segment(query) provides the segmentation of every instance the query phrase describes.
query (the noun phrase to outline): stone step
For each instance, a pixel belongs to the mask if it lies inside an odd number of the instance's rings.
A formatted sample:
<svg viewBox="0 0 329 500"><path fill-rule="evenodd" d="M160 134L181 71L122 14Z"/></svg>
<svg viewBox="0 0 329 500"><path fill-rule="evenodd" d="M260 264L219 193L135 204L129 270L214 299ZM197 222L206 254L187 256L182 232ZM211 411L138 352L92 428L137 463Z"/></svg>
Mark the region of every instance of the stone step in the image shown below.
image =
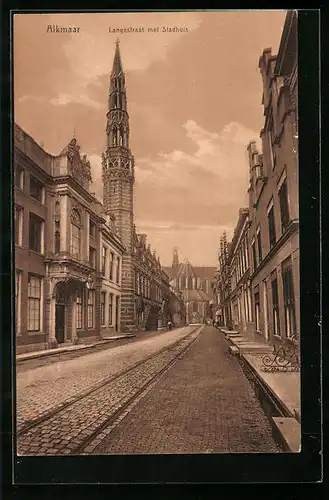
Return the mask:
<svg viewBox="0 0 329 500"><path fill-rule="evenodd" d="M268 354L273 352L273 347L269 345L255 344L243 343L245 344L241 344L237 345L238 348L240 352L240 354L250 353L251 355L252 353L259 354Z"/></svg>

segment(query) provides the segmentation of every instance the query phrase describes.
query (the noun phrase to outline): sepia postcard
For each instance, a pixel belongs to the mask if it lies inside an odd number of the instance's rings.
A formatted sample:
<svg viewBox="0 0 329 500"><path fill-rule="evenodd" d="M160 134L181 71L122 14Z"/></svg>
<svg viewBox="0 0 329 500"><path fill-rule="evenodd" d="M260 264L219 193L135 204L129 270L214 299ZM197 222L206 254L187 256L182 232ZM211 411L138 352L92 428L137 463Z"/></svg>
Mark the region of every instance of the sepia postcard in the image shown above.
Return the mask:
<svg viewBox="0 0 329 500"><path fill-rule="evenodd" d="M298 454L301 450L299 222L298 113L298 13L294 11L248 11L19 13L13 15L13 141L15 276L16 420L15 440L17 456L66 456L236 454Z"/></svg>

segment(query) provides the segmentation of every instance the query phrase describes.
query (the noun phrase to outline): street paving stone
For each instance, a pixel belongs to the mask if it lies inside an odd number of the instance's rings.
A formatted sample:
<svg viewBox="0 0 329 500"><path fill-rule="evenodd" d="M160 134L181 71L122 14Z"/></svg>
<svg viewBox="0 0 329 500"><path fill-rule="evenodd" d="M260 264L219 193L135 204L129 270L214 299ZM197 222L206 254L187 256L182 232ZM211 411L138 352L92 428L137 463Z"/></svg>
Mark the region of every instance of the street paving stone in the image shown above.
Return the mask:
<svg viewBox="0 0 329 500"><path fill-rule="evenodd" d="M93 450L91 445L88 450L95 454L128 454L217 453L275 453L281 451L273 439L271 425L258 400L237 359L228 353L228 345L219 331L212 327L206 327L187 353L167 373L128 414L118 425L112 427L106 437Z"/></svg>
<svg viewBox="0 0 329 500"><path fill-rule="evenodd" d="M74 453L74 449L79 453L79 447L84 447L85 440L90 437L99 426L107 422L110 417L115 415L116 411L127 403L133 397L180 353L195 340L199 334L200 329L193 332L194 328L184 329L185 334L178 343L171 345L173 342L166 340L170 348L160 353L116 379L62 410L54 416L18 436L17 445L17 455L53 455ZM185 335L189 331L192 335Z"/></svg>
<svg viewBox="0 0 329 500"><path fill-rule="evenodd" d="M130 342L113 348L82 355L73 359L66 359L67 354L62 354L63 361L48 364L48 360L44 357L44 364L33 369L20 371L19 364L17 368L16 387L16 397L17 431L27 424L83 394L100 383L107 378L115 375L163 348L181 339L192 331L195 327L183 327L169 332L159 333L146 338L140 337L139 342Z"/></svg>

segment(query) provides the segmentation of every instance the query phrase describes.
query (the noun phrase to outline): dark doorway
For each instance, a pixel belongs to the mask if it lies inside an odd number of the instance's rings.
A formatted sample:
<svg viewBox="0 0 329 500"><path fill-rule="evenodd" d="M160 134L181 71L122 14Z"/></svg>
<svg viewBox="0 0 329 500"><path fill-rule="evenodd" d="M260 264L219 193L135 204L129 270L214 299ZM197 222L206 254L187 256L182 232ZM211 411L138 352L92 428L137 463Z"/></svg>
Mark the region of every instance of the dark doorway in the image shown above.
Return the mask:
<svg viewBox="0 0 329 500"><path fill-rule="evenodd" d="M119 296L116 296L116 300L115 315L115 331L118 331L119 327Z"/></svg>
<svg viewBox="0 0 329 500"><path fill-rule="evenodd" d="M65 306L61 304L57 304L56 307L55 329L55 333L56 339L58 343L63 343L64 341L65 320Z"/></svg>

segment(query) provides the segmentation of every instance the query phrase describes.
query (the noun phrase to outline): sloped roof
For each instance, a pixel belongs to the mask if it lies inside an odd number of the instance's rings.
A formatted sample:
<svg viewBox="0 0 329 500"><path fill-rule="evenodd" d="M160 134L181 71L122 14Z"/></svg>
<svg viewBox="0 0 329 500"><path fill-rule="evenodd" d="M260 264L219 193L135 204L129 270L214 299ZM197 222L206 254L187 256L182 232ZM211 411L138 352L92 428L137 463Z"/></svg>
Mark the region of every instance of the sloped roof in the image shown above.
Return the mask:
<svg viewBox="0 0 329 500"><path fill-rule="evenodd" d="M216 267L200 266L191 266L190 262L186 268L181 267L185 264L181 263L177 269L167 266L162 269L171 277L183 276L200 278L202 280L207 279L211 280L214 279L214 276L217 269Z"/></svg>
<svg viewBox="0 0 329 500"><path fill-rule="evenodd" d="M177 276L194 277L196 277L194 270L190 263L187 260L185 261L179 265L177 272Z"/></svg>
<svg viewBox="0 0 329 500"><path fill-rule="evenodd" d="M193 268L196 276L201 278L202 279L213 279L217 268L216 267L200 266L194 266Z"/></svg>
<svg viewBox="0 0 329 500"><path fill-rule="evenodd" d="M114 57L112 71L111 76L118 76L122 74L123 72L122 64L121 59L119 46L119 42L117 39L116 44L115 54Z"/></svg>

